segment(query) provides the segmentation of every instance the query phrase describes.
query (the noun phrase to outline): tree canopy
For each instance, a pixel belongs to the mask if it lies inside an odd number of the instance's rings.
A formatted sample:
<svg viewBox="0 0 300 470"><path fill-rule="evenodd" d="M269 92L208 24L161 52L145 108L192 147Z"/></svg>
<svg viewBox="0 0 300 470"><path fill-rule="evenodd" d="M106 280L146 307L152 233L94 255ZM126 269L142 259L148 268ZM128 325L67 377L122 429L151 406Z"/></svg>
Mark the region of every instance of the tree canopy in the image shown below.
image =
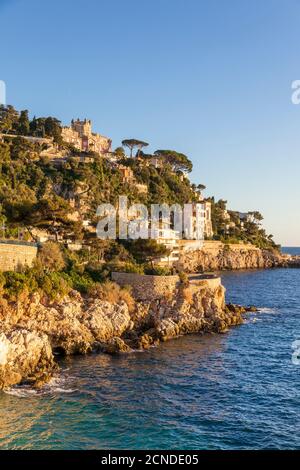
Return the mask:
<svg viewBox="0 0 300 470"><path fill-rule="evenodd" d="M155 259L169 255L170 251L165 245L157 243L157 241L153 239L138 239L132 241L126 246L128 250L137 261L141 263L148 262L153 263Z"/></svg>
<svg viewBox="0 0 300 470"><path fill-rule="evenodd" d="M13 106L9 105L8 106L0 105L0 132L6 133L7 134L15 130L18 124L19 118L19 113L17 112Z"/></svg>
<svg viewBox="0 0 300 470"><path fill-rule="evenodd" d="M153 153L156 155L163 158L168 164L172 167L173 171L177 172L179 171L188 173L192 171L193 165L191 161L185 154L172 150L158 150Z"/></svg>
<svg viewBox="0 0 300 470"><path fill-rule="evenodd" d="M138 149L138 152L143 148L149 145L148 143L137 139L126 139L122 141L122 145L130 149L130 157L132 157L134 147Z"/></svg>

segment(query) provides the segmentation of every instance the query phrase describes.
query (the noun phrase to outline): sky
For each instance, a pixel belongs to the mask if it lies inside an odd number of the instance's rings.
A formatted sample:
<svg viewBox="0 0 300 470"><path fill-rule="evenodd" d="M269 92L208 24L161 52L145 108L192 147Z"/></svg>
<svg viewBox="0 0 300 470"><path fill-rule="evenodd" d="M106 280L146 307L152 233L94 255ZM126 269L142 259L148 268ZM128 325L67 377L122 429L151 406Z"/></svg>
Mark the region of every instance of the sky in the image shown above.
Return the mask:
<svg viewBox="0 0 300 470"><path fill-rule="evenodd" d="M300 0L109 0L52 0L48 2L37 0L0 0L0 79L6 82L7 102L19 109L29 109L31 116L55 116L67 125L73 117L92 119L94 130L113 139L113 147L118 147L123 139L133 137L149 142L149 151L165 148L185 153L194 163L191 181L207 185L206 195L227 200L229 209L242 211L259 210L264 216L264 226L282 246L300 246L300 216L298 207L300 199L300 106L291 103L292 82L300 78Z"/></svg>

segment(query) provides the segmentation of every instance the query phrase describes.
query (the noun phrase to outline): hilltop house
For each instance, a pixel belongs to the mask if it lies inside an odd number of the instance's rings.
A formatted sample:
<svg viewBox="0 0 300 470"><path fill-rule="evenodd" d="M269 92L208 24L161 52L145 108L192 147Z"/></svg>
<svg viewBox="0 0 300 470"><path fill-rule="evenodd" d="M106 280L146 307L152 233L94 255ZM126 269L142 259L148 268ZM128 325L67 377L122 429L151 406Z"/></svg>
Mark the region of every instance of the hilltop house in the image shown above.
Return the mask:
<svg viewBox="0 0 300 470"><path fill-rule="evenodd" d="M138 193L143 194L147 194L148 190L148 186L146 184L138 183L135 178L133 170L129 167L119 164L117 164L117 167L121 174L121 180L123 184L129 184L133 185L134 183L134 188L136 189Z"/></svg>
<svg viewBox="0 0 300 470"><path fill-rule="evenodd" d="M83 121L79 120L80 119L74 120L72 119L70 127L62 127L62 137L64 141L73 145L77 149L84 152L93 151L100 154L104 154L111 151L111 145L112 141L108 138L101 135L97 133L92 133L92 124L91 120L84 119Z"/></svg>
<svg viewBox="0 0 300 470"><path fill-rule="evenodd" d="M190 221L189 226L185 225L186 237L190 239L201 237L207 238L211 238L213 235L211 216L211 202L202 200L202 202L192 203L192 207ZM198 221L197 215L200 217L204 224L200 227L197 224L197 219ZM196 233L201 229L202 233Z"/></svg>
<svg viewBox="0 0 300 470"><path fill-rule="evenodd" d="M118 168L121 174L121 178L123 184L124 183L132 184L135 180L134 174L131 168L123 165L118 165Z"/></svg>
<svg viewBox="0 0 300 470"><path fill-rule="evenodd" d="M170 251L169 256L158 259L158 264L172 266L175 262L179 260L180 255L184 252L201 249L204 237L207 239L212 238L213 234L211 216L211 203L207 201L203 201L197 204L193 203L192 208L190 222L189 226L185 226L186 232L185 234L187 238L181 238L180 234L173 229L171 222L168 226L165 221L164 224L159 223L152 232L152 238L154 236L158 243L164 244ZM203 224L201 228L202 233L198 232L199 228L197 220L197 210L198 212Z"/></svg>

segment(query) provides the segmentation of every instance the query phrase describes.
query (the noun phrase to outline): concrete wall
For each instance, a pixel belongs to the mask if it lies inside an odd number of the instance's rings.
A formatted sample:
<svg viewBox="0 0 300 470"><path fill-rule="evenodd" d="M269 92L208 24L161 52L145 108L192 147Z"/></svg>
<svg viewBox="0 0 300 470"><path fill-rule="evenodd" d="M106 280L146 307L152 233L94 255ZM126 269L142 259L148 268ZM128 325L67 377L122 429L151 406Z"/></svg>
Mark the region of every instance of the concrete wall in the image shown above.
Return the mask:
<svg viewBox="0 0 300 470"><path fill-rule="evenodd" d="M37 253L37 245L33 243L25 242L21 242L6 240L2 240L4 241L0 241L0 271L5 271L16 270L20 266L32 266L33 262L36 257Z"/></svg>
<svg viewBox="0 0 300 470"><path fill-rule="evenodd" d="M167 276L143 275L132 273L128 273L112 272L112 280L123 286L128 285L132 287L134 297L138 300L145 300L149 301L159 299L169 294L173 294L180 283L179 277L177 275ZM219 277L218 278L204 279L193 279L190 284L193 290L199 290L199 288L204 288L215 289L221 285L221 281Z"/></svg>

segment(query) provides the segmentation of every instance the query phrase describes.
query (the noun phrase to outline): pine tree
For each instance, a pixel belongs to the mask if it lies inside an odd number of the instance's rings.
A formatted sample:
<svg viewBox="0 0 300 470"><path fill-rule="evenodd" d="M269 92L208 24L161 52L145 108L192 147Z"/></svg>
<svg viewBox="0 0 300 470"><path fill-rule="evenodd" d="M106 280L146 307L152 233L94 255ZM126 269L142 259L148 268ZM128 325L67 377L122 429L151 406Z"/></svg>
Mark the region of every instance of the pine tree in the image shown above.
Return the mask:
<svg viewBox="0 0 300 470"><path fill-rule="evenodd" d="M28 114L28 110L22 110L20 113L19 121L18 122L17 133L25 136L29 134L30 128L30 124Z"/></svg>

